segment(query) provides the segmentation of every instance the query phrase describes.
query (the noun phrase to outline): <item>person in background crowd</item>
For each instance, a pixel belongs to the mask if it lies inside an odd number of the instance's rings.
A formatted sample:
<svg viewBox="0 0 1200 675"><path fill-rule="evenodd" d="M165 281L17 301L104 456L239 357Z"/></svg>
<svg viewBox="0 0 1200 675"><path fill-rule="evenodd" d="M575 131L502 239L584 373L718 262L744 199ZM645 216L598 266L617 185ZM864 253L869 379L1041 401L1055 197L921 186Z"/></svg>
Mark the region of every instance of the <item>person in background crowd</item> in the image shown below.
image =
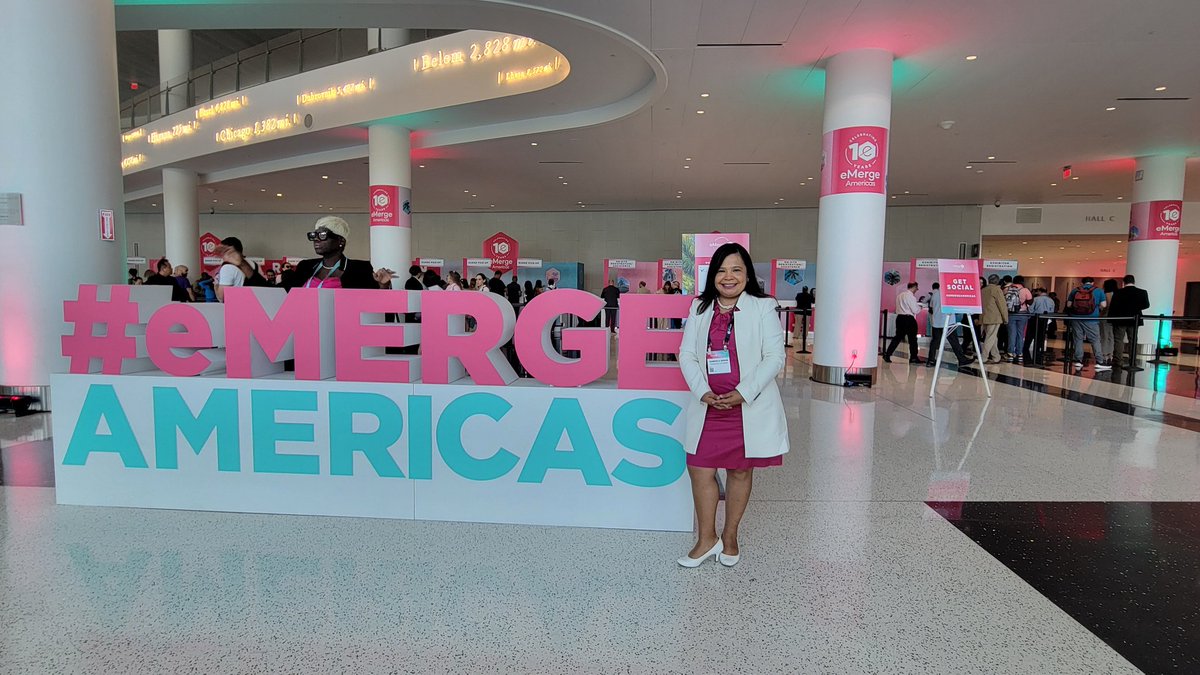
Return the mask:
<svg viewBox="0 0 1200 675"><path fill-rule="evenodd" d="M148 269L142 273L143 283L144 285L152 277L156 274L156 270L152 269Z"/></svg>
<svg viewBox="0 0 1200 675"><path fill-rule="evenodd" d="M1090 342L1092 346L1093 356L1096 361L1095 371L1111 370L1111 366L1102 363L1099 347L1099 337L1098 318L1102 310L1106 307L1107 301L1103 290L1095 287L1093 277L1083 277L1082 286L1071 291L1066 302L1068 315L1079 317L1086 317L1091 320L1076 320L1069 322L1074 344L1074 367L1077 372L1083 368L1084 341Z"/></svg>
<svg viewBox="0 0 1200 675"><path fill-rule="evenodd" d="M1028 356L1024 351L1025 341L1025 336L1030 318L1029 308L1034 296L1024 285L1024 277L1017 274L1005 288L1005 301L1008 312L1008 352L1004 359L1020 366ZM1022 352L1017 352L1018 348L1022 348Z"/></svg>
<svg viewBox="0 0 1200 675"><path fill-rule="evenodd" d="M206 272L202 272L197 282L197 288L203 298L203 302L210 303L215 303L219 301L216 294L215 287L215 281L212 276Z"/></svg>
<svg viewBox="0 0 1200 675"><path fill-rule="evenodd" d="M806 286L802 288L800 293L795 296L796 308L799 310L812 310L813 299L810 293L810 289Z"/></svg>
<svg viewBox="0 0 1200 675"><path fill-rule="evenodd" d="M189 269L183 265L179 265L174 268L174 273L175 283L183 290L188 302L194 302L196 301L192 286L188 278Z"/></svg>
<svg viewBox="0 0 1200 675"><path fill-rule="evenodd" d="M1009 352L1009 343L1008 339L1009 331L1008 320L999 326L998 337L998 346L1002 360ZM1002 296L1006 296L1008 290L1012 283L1012 275L1005 275L1001 278L1000 287Z"/></svg>
<svg viewBox="0 0 1200 675"><path fill-rule="evenodd" d="M982 312L979 323L983 329L984 337L980 359L986 364L996 364L1001 362L1001 353L998 347L998 337L1000 326L1008 321L1009 316L1002 289L1000 276L992 274L987 279L981 293L982 303Z"/></svg>
<svg viewBox="0 0 1200 675"><path fill-rule="evenodd" d="M1100 320L1099 325L1102 363L1111 367L1114 347L1114 333L1112 324L1107 320ZM1105 318L1109 315L1109 311L1115 292L1119 289L1120 285L1116 279L1109 278L1104 281L1102 287L1105 297L1106 306L1101 312L1100 316Z"/></svg>
<svg viewBox="0 0 1200 675"><path fill-rule="evenodd" d="M350 226L345 220L337 216L324 216L316 221L313 231L306 233L318 257L301 261L290 276L284 278L284 287L289 290L296 288L320 288L329 289L346 288L369 289L390 288L394 271L384 268L374 271L369 261L349 259L344 253L350 232Z"/></svg>
<svg viewBox="0 0 1200 675"><path fill-rule="evenodd" d="M145 282L146 285L159 285L171 287L171 302L185 302L189 299L186 291L179 287L173 275L173 267L168 259L162 258L157 263L155 271Z"/></svg>
<svg viewBox="0 0 1200 675"><path fill-rule="evenodd" d="M1054 302L1049 297L1045 288L1034 289L1034 297L1030 307L1031 320L1033 323L1027 328L1023 348L1023 352L1028 362L1032 364L1040 362L1044 353L1047 324L1054 320L1047 319L1043 316L1054 312ZM1038 322L1042 322L1042 330L1038 331ZM1035 339L1041 337L1037 344L1033 344Z"/></svg>
<svg viewBox="0 0 1200 675"><path fill-rule="evenodd" d="M446 285L445 290L450 291L459 291L463 290L461 284L461 274L455 271L451 271L447 274L446 281Z"/></svg>
<svg viewBox="0 0 1200 675"><path fill-rule="evenodd" d="M714 251L702 294L691 303L678 352L679 365L692 397L686 412L684 447L697 524L697 540L691 551L677 561L680 566L694 569L711 557L729 568L740 561L739 528L750 498L755 468L781 465L789 446L786 415L776 378L785 365L784 334L777 316L777 300L761 292L748 251L737 243L726 243ZM716 478L718 468L727 470L724 528L719 537L716 530L716 513L720 496Z"/></svg>
<svg viewBox="0 0 1200 675"><path fill-rule="evenodd" d="M277 286L279 281L276 273L274 269L270 269L265 272L264 276L270 286Z"/></svg>
<svg viewBox="0 0 1200 675"><path fill-rule="evenodd" d="M266 279L259 270L257 264L246 259L244 253L241 240L236 237L225 237L215 251L215 255L222 258L223 262L218 272L216 288L219 301L224 302L224 288L242 286L266 287L270 285Z"/></svg>
<svg viewBox="0 0 1200 675"><path fill-rule="evenodd" d="M472 289L479 291L489 291L487 278L484 274L478 273L473 278Z"/></svg>
<svg viewBox="0 0 1200 675"><path fill-rule="evenodd" d="M552 278L547 281L546 291L550 291L554 290L557 288L555 279Z"/></svg>
<svg viewBox="0 0 1200 675"><path fill-rule="evenodd" d="M533 293L534 296L540 295L545 290L542 283L542 280L538 279L534 284Z"/></svg>
<svg viewBox="0 0 1200 675"><path fill-rule="evenodd" d="M520 305L521 301L521 287L518 279L518 275L514 272L511 277L510 283L506 287L506 296L511 305Z"/></svg>
<svg viewBox="0 0 1200 675"><path fill-rule="evenodd" d="M921 363L918 354L917 332L918 328L916 318L920 314L921 308L916 299L916 293L919 288L918 282L911 282L907 284L906 290L899 293L896 299L896 333L881 358L886 362L891 364L891 357L902 340L907 339L909 350L909 363Z"/></svg>
<svg viewBox="0 0 1200 675"><path fill-rule="evenodd" d="M502 280L503 272L498 270L494 272L493 277L487 281L488 290L494 294L504 296L506 291L506 286Z"/></svg>
<svg viewBox="0 0 1200 675"><path fill-rule="evenodd" d="M527 303L534 297L534 286L531 280L525 280L523 289L524 293L524 302Z"/></svg>
<svg viewBox="0 0 1200 675"><path fill-rule="evenodd" d="M942 304L940 290L940 283L934 282L928 298L928 310L930 317L930 346L925 364L928 367L934 367L941 344L946 318L942 311ZM952 329L946 337L946 341L950 346L960 367L972 364L972 359L967 359L963 353L956 329ZM952 325L958 317L953 317L951 321Z"/></svg>
<svg viewBox="0 0 1200 675"><path fill-rule="evenodd" d="M619 313L618 315L620 291L618 287L611 281L601 290L600 297L605 301L605 309L606 325L610 328L610 332L616 333L618 329Z"/></svg>
<svg viewBox="0 0 1200 675"><path fill-rule="evenodd" d="M411 265L409 271L410 276L405 282L404 290L423 290L424 286L422 282L423 274L423 270L418 265Z"/></svg>
<svg viewBox="0 0 1200 675"><path fill-rule="evenodd" d="M1150 307L1147 291L1136 287L1134 275L1125 275L1122 286L1113 294L1109 308L1109 315L1117 318L1112 321L1114 342L1111 366L1118 368L1124 367L1121 362L1125 356L1125 342L1134 343L1135 328L1143 325L1142 312ZM1137 364L1130 360L1129 366L1133 367Z"/></svg>
<svg viewBox="0 0 1200 675"><path fill-rule="evenodd" d="M446 285L441 279L437 272L431 269L427 269L424 273L423 278L424 290L431 291L440 291L445 290Z"/></svg>
<svg viewBox="0 0 1200 675"><path fill-rule="evenodd" d="M1057 321L1053 319L1049 319L1046 328L1047 329L1046 338L1057 338L1058 332ZM1061 309L1061 302L1056 292L1051 291L1046 295L1053 302L1053 313L1056 314L1060 313Z"/></svg>
<svg viewBox="0 0 1200 675"><path fill-rule="evenodd" d="M128 272L129 276L127 280L128 285L142 285L142 280L136 268L129 268Z"/></svg>
<svg viewBox="0 0 1200 675"><path fill-rule="evenodd" d="M639 284L637 292L639 294L650 294L651 292L647 285L646 281L639 281Z"/></svg>

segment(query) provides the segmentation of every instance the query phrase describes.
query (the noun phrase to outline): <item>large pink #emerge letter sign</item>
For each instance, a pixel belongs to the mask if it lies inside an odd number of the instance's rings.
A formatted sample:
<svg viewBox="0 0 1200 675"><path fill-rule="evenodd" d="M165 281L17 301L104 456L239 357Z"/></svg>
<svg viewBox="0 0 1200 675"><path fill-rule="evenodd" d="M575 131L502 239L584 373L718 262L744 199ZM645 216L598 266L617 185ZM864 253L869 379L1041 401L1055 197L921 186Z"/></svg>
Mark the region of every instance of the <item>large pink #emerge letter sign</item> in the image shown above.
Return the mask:
<svg viewBox="0 0 1200 675"><path fill-rule="evenodd" d="M403 314L420 311L420 291L395 291L385 292L361 289L337 289L335 293L335 321L339 329L336 338L336 371L338 380L366 382L412 382L420 377L420 357L413 355L386 355L385 347L405 347L419 344L420 324L372 322L363 324L364 315ZM364 348L370 353L364 355Z"/></svg>

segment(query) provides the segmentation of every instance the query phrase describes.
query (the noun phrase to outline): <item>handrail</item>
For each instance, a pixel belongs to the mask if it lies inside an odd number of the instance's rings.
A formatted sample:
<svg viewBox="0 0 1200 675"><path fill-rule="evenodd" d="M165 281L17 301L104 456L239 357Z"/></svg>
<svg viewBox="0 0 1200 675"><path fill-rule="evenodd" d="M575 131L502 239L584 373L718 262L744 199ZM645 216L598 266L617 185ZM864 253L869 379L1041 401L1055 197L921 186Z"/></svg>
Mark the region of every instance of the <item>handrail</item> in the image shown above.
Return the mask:
<svg viewBox="0 0 1200 675"><path fill-rule="evenodd" d="M298 30L259 44L246 48L191 71L186 76L156 86L122 104L120 108L121 131L125 132L163 117L231 93L237 92L256 85L365 56L389 48L381 48L372 53L368 51L366 38L360 29L338 29L312 31ZM305 43L312 44L317 38L335 33L333 62L321 58L314 66L311 57L306 68ZM277 63L272 69L272 54L295 46L296 54L288 54L286 63ZM215 81L229 69L233 67L232 88L218 86ZM184 87L184 102L178 109L172 109L170 94ZM243 77L243 64L263 59L262 68L246 74L254 77ZM356 43L361 44L361 49L344 47L343 35L347 32L354 33ZM432 38L431 31L410 31L418 37L414 42ZM167 96L166 111L160 101ZM280 69L284 65L294 66ZM438 35L446 34L438 30Z"/></svg>

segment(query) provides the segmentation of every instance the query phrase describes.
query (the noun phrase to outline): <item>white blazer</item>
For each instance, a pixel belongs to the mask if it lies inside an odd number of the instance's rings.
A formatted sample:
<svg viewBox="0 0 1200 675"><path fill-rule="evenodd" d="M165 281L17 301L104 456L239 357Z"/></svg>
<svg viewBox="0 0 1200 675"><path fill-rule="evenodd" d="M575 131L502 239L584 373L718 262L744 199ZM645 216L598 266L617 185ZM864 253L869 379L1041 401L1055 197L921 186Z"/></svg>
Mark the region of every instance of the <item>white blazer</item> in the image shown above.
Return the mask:
<svg viewBox="0 0 1200 675"><path fill-rule="evenodd" d="M742 406L745 453L747 457L760 458L782 455L789 451L789 438L784 408L776 380L785 363L784 332L776 311L777 301L773 298L758 298L745 294L739 298L737 312L734 319L734 333L741 381L735 388L746 401ZM708 384L706 356L708 345L708 335L714 313L711 306L703 315L696 315L699 299L693 301L684 327L679 356L680 367L694 398L687 410L684 448L690 454L696 453L708 407L700 399L711 390Z"/></svg>

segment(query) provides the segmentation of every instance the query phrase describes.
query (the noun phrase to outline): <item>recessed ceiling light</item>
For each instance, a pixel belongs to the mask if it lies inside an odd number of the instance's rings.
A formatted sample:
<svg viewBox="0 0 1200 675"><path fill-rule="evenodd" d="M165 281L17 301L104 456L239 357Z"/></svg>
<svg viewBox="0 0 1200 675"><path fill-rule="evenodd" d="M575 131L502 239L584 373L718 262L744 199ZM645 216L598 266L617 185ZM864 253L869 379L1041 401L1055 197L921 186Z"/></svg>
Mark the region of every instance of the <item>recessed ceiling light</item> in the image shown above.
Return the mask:
<svg viewBox="0 0 1200 675"><path fill-rule="evenodd" d="M692 161L692 159L691 157L687 157L686 159L685 157L685 161Z"/></svg>
<svg viewBox="0 0 1200 675"><path fill-rule="evenodd" d="M1165 86L1159 86L1155 88L1155 91L1160 92L1164 91L1168 88Z"/></svg>
<svg viewBox="0 0 1200 675"><path fill-rule="evenodd" d="M988 156L987 159L990 160L995 160L996 158L996 156Z"/></svg>
<svg viewBox="0 0 1200 675"><path fill-rule="evenodd" d="M710 95L710 93L706 92L704 92L700 94L700 97L705 98L709 97Z"/></svg>
<svg viewBox="0 0 1200 675"><path fill-rule="evenodd" d="M1055 183L1051 183L1050 186L1056 186L1059 184Z"/></svg>
<svg viewBox="0 0 1200 675"><path fill-rule="evenodd" d="M427 167L423 164L418 165L419 168L425 168Z"/></svg>
<svg viewBox="0 0 1200 675"><path fill-rule="evenodd" d="M682 198L682 195L676 195L675 198L680 199Z"/></svg>
<svg viewBox="0 0 1200 675"><path fill-rule="evenodd" d="M1079 180L1080 177L1078 176L1072 176L1072 180Z"/></svg>
<svg viewBox="0 0 1200 675"><path fill-rule="evenodd" d="M562 181L562 185L568 185L568 182L564 181L563 183Z"/></svg>
<svg viewBox="0 0 1200 675"><path fill-rule="evenodd" d="M966 165L965 168L968 169L972 169L973 167L973 165Z"/></svg>
<svg viewBox="0 0 1200 675"><path fill-rule="evenodd" d="M1059 247L1059 250L1065 250L1065 247Z"/></svg>
<svg viewBox="0 0 1200 675"><path fill-rule="evenodd" d="M678 190L677 193L678 194L682 194L683 192L682 190Z"/></svg>
<svg viewBox="0 0 1200 675"><path fill-rule="evenodd" d="M322 175L321 178L323 179L327 179L330 177L327 175Z"/></svg>
<svg viewBox="0 0 1200 675"><path fill-rule="evenodd" d="M533 146L538 146L538 143L536 142L531 142L530 145Z"/></svg>
<svg viewBox="0 0 1200 675"><path fill-rule="evenodd" d="M1114 106L1110 106L1105 108L1106 111L1115 111L1117 108Z"/></svg>
<svg viewBox="0 0 1200 675"><path fill-rule="evenodd" d="M343 185L344 183L345 182L340 180L336 182L339 185Z"/></svg>
<svg viewBox="0 0 1200 675"><path fill-rule="evenodd" d="M235 203L231 202L227 204L230 206L234 206L234 204Z"/></svg>
<svg viewBox="0 0 1200 675"><path fill-rule="evenodd" d="M1118 196L1117 199L1119 200L1123 200L1123 196Z"/></svg>
<svg viewBox="0 0 1200 675"><path fill-rule="evenodd" d="M333 207L329 207L329 208L327 209L331 211L335 209Z"/></svg>
<svg viewBox="0 0 1200 675"><path fill-rule="evenodd" d="M703 110L698 110L697 109L696 114L703 114L706 112Z"/></svg>
<svg viewBox="0 0 1200 675"><path fill-rule="evenodd" d="M495 206L495 204L490 204L489 206L492 208L496 207Z"/></svg>
<svg viewBox="0 0 1200 675"><path fill-rule="evenodd" d="M1027 244L1029 242L1025 241L1020 242L1023 244Z"/></svg>
<svg viewBox="0 0 1200 675"><path fill-rule="evenodd" d="M969 55L965 57L965 60L969 61L973 61L977 60L978 56L976 55Z"/></svg>
<svg viewBox="0 0 1200 675"><path fill-rule="evenodd" d="M1107 253L1110 252L1110 249L1105 249L1104 253L1105 252Z"/></svg>
<svg viewBox="0 0 1200 675"><path fill-rule="evenodd" d="M905 192L904 190L904 194L910 194L910 191L906 190Z"/></svg>
<svg viewBox="0 0 1200 675"><path fill-rule="evenodd" d="M323 205L324 204L318 204L318 208L324 208Z"/></svg>
<svg viewBox="0 0 1200 675"><path fill-rule="evenodd" d="M1122 243L1123 240L1116 240L1116 243Z"/></svg>
<svg viewBox="0 0 1200 675"><path fill-rule="evenodd" d="M283 194L281 193L276 193L276 197L279 198L283 197Z"/></svg>
<svg viewBox="0 0 1200 675"><path fill-rule="evenodd" d="M473 198L477 197L477 195L475 194L471 194L472 199Z"/></svg>
<svg viewBox="0 0 1200 675"><path fill-rule="evenodd" d="M151 203L152 208L157 206L157 203Z"/></svg>
<svg viewBox="0 0 1200 675"><path fill-rule="evenodd" d="M581 203L580 208L586 208L586 205L582 205Z"/></svg>
<svg viewBox="0 0 1200 675"><path fill-rule="evenodd" d="M260 188L260 192L266 192L266 188Z"/></svg>
<svg viewBox="0 0 1200 675"><path fill-rule="evenodd" d="M559 180L563 180L564 178L564 176L559 176L557 177Z"/></svg>
<svg viewBox="0 0 1200 675"><path fill-rule="evenodd" d="M806 180L810 181L814 180L814 178L810 176L809 178L808 176Z"/></svg>
<svg viewBox="0 0 1200 675"><path fill-rule="evenodd" d="M895 199L898 197L895 195L891 195L891 199Z"/></svg>
<svg viewBox="0 0 1200 675"><path fill-rule="evenodd" d="M217 203L218 201L217 199L213 199L212 202L213 203Z"/></svg>
<svg viewBox="0 0 1200 675"><path fill-rule="evenodd" d="M690 165L684 165L683 168L686 169L690 169Z"/></svg>
<svg viewBox="0 0 1200 675"><path fill-rule="evenodd" d="M976 170L977 175L978 174L981 174L985 172L982 170Z"/></svg>

